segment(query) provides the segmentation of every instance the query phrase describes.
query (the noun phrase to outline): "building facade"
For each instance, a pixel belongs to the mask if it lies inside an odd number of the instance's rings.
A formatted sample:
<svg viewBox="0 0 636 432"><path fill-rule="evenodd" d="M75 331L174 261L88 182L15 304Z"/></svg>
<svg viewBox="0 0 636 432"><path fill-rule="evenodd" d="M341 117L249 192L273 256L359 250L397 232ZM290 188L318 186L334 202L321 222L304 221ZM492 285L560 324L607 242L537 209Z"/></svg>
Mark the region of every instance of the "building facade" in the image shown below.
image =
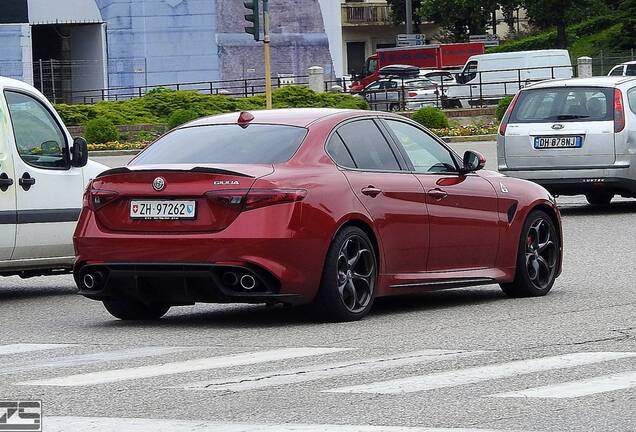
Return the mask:
<svg viewBox="0 0 636 432"><path fill-rule="evenodd" d="M252 37L244 32L246 10L239 0L55 0L2 0L3 6L0 10L0 74L33 83L56 101L74 99L87 90L251 78L264 76L262 42L255 42ZM309 66L323 66L327 74L337 75L342 73L342 35L340 25L340 6L335 0L270 0L272 23L272 61L274 74L305 75Z"/></svg>

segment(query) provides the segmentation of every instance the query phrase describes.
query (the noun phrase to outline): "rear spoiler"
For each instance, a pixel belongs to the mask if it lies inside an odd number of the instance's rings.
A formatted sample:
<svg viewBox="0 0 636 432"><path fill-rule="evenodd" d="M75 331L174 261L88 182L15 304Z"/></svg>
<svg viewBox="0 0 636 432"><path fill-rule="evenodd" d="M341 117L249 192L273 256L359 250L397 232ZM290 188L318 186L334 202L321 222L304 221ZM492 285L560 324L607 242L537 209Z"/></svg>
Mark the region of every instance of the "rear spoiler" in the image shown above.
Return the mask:
<svg viewBox="0 0 636 432"><path fill-rule="evenodd" d="M126 167L119 167L117 168L109 169L99 174L96 178L100 178L112 175L122 174L134 172L155 171L159 170L163 171L174 172L190 171L190 172L214 174L238 176L249 178L254 178L253 176L246 174L234 171L215 168L207 167L195 167L188 170L169 168L165 169L151 168L146 169L132 170Z"/></svg>

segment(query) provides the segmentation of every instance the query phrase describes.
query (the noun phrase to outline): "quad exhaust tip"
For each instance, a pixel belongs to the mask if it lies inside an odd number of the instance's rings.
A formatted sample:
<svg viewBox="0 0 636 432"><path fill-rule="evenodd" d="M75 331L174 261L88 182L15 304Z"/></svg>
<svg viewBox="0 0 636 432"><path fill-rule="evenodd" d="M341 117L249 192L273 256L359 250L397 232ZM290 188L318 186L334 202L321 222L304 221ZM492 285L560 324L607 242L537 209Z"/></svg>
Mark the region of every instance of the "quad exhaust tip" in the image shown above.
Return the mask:
<svg viewBox="0 0 636 432"><path fill-rule="evenodd" d="M83 276L82 281L85 288L90 290L95 289L96 289L101 282L103 278L102 279L102 275L99 271L94 273L87 273Z"/></svg>
<svg viewBox="0 0 636 432"><path fill-rule="evenodd" d="M250 290L254 289L256 286L256 281L254 277L250 275L243 275L240 279L240 284L242 288L249 291Z"/></svg>

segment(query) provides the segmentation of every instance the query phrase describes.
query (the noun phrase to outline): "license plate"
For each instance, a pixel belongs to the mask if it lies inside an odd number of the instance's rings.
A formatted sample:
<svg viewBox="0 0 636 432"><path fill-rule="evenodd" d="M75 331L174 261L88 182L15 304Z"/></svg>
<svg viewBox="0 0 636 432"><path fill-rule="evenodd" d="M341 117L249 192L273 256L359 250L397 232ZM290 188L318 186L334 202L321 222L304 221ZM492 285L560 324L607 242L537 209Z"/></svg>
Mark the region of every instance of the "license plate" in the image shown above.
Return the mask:
<svg viewBox="0 0 636 432"><path fill-rule="evenodd" d="M130 204L130 217L133 219L161 219L165 220L188 219L194 219L196 215L196 201L190 200L185 201L175 200L154 200L150 201L138 200L132 200Z"/></svg>
<svg viewBox="0 0 636 432"><path fill-rule="evenodd" d="M582 147L583 140L582 136L563 136L559 137L534 137L534 148L537 149L562 148L578 148Z"/></svg>

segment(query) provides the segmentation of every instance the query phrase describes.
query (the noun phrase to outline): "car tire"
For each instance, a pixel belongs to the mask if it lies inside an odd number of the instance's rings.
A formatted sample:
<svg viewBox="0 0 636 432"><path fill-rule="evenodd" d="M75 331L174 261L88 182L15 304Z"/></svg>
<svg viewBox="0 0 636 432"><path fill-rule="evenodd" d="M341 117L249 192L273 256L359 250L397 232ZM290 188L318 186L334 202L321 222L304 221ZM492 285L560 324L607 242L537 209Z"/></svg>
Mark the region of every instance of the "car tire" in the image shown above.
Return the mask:
<svg viewBox="0 0 636 432"><path fill-rule="evenodd" d="M500 284L502 290L510 297L536 297L546 295L552 288L556 278L561 257L561 250L560 239L555 224L549 215L538 209L529 214L522 228L517 257L517 264L514 282Z"/></svg>
<svg viewBox="0 0 636 432"><path fill-rule="evenodd" d="M378 269L375 249L367 234L358 227L348 226L338 232L330 246L325 263L319 291L312 305L312 309L319 319L326 321L338 322L359 320L368 314L373 305L377 281Z"/></svg>
<svg viewBox="0 0 636 432"><path fill-rule="evenodd" d="M103 302L104 306L109 313L116 318L123 320L158 320L166 314L170 308L170 305L160 304L146 304L136 300L121 298L114 300L104 300Z"/></svg>
<svg viewBox="0 0 636 432"><path fill-rule="evenodd" d="M585 194L587 202L591 205L600 206L604 206L609 205L614 196L614 194L610 192L606 191L600 191L596 192Z"/></svg>

